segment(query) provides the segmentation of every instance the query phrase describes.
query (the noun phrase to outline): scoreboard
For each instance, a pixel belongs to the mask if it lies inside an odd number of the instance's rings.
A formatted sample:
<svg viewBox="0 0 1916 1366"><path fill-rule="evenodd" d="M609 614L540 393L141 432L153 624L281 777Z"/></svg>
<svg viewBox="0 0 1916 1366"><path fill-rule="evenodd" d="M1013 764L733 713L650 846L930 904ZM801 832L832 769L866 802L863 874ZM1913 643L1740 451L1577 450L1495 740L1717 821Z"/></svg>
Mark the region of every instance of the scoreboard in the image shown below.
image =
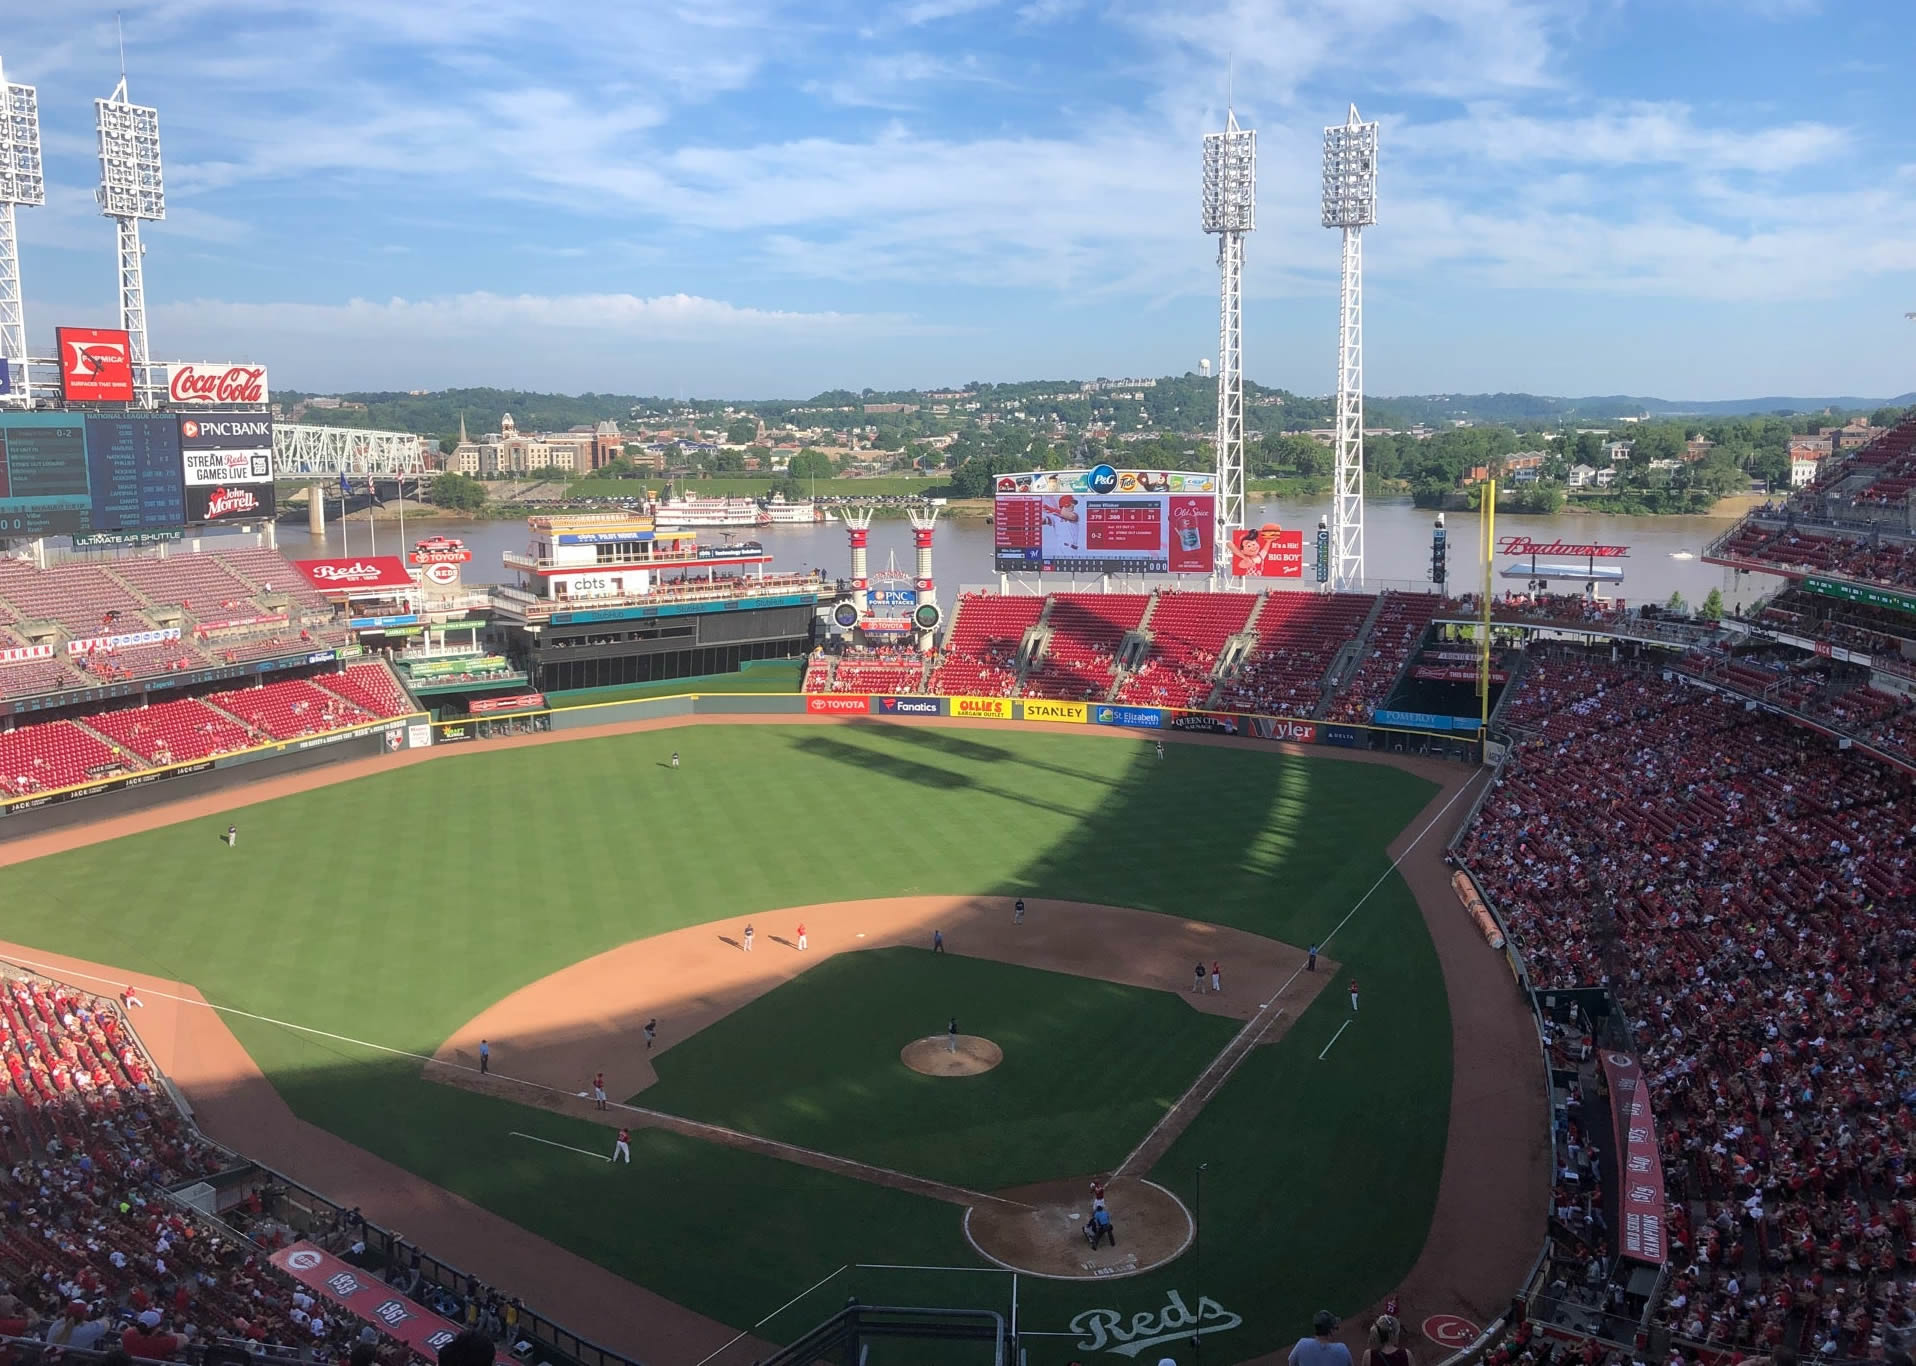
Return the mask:
<svg viewBox="0 0 1916 1366"><path fill-rule="evenodd" d="M199 430L223 415L159 413L104 414L23 412L0 414L0 537L30 538L51 535L168 529L214 518L217 504L205 497L190 497L186 447L208 444ZM271 516L270 419L261 414L236 414L264 427L266 437L248 437L254 464L264 457L263 488L251 501L248 513ZM192 425L192 440L182 443L183 423ZM255 487L263 475L248 469ZM228 485L247 479L227 477ZM236 491L227 489L228 503Z"/></svg>
<svg viewBox="0 0 1916 1366"><path fill-rule="evenodd" d="M1121 470L1100 466L1089 470L1042 471L998 476L994 487L994 566L1001 572L1120 574L1210 573L1214 566L1216 481L1212 474L1168 471Z"/></svg>

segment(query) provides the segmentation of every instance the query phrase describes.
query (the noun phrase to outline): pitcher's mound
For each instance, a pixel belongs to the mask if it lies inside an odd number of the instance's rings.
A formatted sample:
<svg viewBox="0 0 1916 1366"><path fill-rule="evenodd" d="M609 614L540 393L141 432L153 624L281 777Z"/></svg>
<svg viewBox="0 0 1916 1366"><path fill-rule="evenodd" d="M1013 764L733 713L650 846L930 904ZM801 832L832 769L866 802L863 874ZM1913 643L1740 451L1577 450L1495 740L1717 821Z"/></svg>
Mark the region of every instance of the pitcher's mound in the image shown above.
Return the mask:
<svg viewBox="0 0 1916 1366"><path fill-rule="evenodd" d="M1182 1254L1191 1243L1195 1225L1183 1204L1165 1188L1144 1180L1114 1181L1107 1190L1107 1205L1118 1242L1093 1249L1082 1231L1091 1214L1090 1182L1087 1177L998 1192L1003 1199L970 1207L964 1217L964 1231L976 1250L1001 1266L1052 1279L1118 1279L1158 1268Z"/></svg>
<svg viewBox="0 0 1916 1366"><path fill-rule="evenodd" d="M901 1050L901 1060L913 1070L926 1075L944 1077L977 1075L993 1069L1003 1061L1003 1051L997 1044L983 1037L961 1034L957 1036L955 1052L950 1048L947 1035L939 1035L913 1041Z"/></svg>

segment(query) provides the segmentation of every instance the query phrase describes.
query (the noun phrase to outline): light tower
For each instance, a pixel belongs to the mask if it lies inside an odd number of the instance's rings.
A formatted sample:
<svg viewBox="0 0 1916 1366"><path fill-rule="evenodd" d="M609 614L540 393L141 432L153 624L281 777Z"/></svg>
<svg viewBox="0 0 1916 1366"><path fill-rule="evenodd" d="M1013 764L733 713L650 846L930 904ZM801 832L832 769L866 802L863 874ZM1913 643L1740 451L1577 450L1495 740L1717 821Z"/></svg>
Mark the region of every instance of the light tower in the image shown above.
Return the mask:
<svg viewBox="0 0 1916 1366"><path fill-rule="evenodd" d="M8 363L10 390L0 401L32 406L15 215L16 206L39 206L45 202L36 89L29 85L7 84L0 70L0 354Z"/></svg>
<svg viewBox="0 0 1916 1366"><path fill-rule="evenodd" d="M97 196L104 215L114 220L117 228L120 326L130 334L130 359L143 404L150 406L152 399L146 376L149 359L139 221L165 219L165 209L157 109L129 103L124 72L111 97L95 100L102 184Z"/></svg>
<svg viewBox="0 0 1916 1366"><path fill-rule="evenodd" d="M1220 331L1218 354L1216 453L1217 484L1215 545L1218 565L1229 566L1230 532L1244 525L1243 398L1241 363L1242 273L1245 235L1255 229L1255 130L1239 129L1233 110L1228 112L1226 131L1203 136L1202 230L1219 235Z"/></svg>
<svg viewBox="0 0 1916 1366"><path fill-rule="evenodd" d="M1363 498L1362 229L1375 222L1376 169L1378 124L1362 122L1353 103L1345 124L1324 129L1322 226L1342 229L1342 252L1334 486L1332 518L1332 586L1337 592L1360 588L1364 579Z"/></svg>

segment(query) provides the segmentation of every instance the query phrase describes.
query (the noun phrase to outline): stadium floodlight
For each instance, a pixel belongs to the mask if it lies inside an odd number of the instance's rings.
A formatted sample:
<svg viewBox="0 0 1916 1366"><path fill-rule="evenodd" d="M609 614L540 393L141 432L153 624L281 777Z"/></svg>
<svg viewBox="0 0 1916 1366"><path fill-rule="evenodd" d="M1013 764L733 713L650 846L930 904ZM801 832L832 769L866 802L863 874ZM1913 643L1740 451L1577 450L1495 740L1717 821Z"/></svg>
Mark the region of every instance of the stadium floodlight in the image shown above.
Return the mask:
<svg viewBox="0 0 1916 1366"><path fill-rule="evenodd" d="M158 221L166 217L157 108L131 104L124 72L111 97L95 100L101 174L98 198L103 214L116 221L120 293L120 326L129 333L130 357L143 402L150 405L152 390L146 381L149 362L139 222L143 220Z"/></svg>
<svg viewBox="0 0 1916 1366"><path fill-rule="evenodd" d="M1219 236L1220 308L1215 456L1217 483L1215 547L1218 565L1229 565L1231 532L1244 526L1242 331L1242 275L1245 234L1255 230L1256 184L1256 131L1240 128L1231 109L1225 131L1203 136L1202 228Z"/></svg>
<svg viewBox="0 0 1916 1366"><path fill-rule="evenodd" d="M10 390L0 401L32 406L15 212L17 206L43 206L45 198L36 89L32 86L7 83L0 68L0 355L8 362Z"/></svg>
<svg viewBox="0 0 1916 1366"><path fill-rule="evenodd" d="M1362 229L1376 222L1377 123L1364 123L1352 103L1345 124L1324 129L1322 226L1342 230L1338 375L1332 531L1332 587L1339 592L1360 589L1364 580L1362 292Z"/></svg>

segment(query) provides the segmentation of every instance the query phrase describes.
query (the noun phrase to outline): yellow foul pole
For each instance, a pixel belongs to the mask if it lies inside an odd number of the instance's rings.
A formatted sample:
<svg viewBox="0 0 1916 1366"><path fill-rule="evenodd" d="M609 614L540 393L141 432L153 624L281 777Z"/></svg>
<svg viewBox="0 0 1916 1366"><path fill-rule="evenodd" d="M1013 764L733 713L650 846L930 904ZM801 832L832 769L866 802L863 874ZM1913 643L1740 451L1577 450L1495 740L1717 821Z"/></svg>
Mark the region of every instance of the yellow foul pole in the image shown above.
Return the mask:
<svg viewBox="0 0 1916 1366"><path fill-rule="evenodd" d="M1487 763L1488 718L1490 711L1491 631L1491 606L1494 588L1494 529L1496 494L1496 481L1492 479L1483 484L1481 525L1484 574L1481 601L1481 631L1479 660L1480 730L1483 751Z"/></svg>

